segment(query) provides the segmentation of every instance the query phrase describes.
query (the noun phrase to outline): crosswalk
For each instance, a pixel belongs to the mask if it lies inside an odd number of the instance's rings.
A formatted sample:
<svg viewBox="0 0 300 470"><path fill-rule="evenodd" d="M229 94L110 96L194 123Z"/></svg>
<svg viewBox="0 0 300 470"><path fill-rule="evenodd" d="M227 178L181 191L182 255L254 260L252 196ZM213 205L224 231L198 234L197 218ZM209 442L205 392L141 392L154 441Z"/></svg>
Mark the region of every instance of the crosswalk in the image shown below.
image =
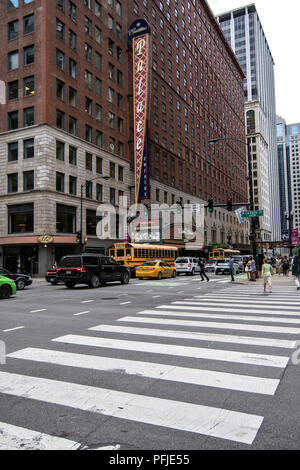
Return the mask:
<svg viewBox="0 0 300 470"><path fill-rule="evenodd" d="M271 296L264 295L258 287L233 286L218 292L217 298L209 292L140 311L134 315L122 316L112 324L98 324L79 334L68 334L54 338L47 348L28 347L7 355L8 364L30 366L30 371L34 370L33 364L53 366L62 372L50 378L0 370L0 393L2 397L22 399L22 406L26 408L26 402L36 401L56 407L62 406L75 410L161 428L167 430L175 430L251 446L257 439L264 420L260 407L258 412L249 397L262 397L267 408L278 391L283 373L297 344L300 332L300 311L297 292L290 286ZM30 429L1 421L0 426L0 449L76 449L85 448L86 443L47 434L47 429ZM107 374L107 385L111 376L131 376L131 390L134 390L134 380L142 380L144 393L117 389L112 385L107 388L83 384L75 380L77 374L82 370ZM180 398L151 395L151 385L158 382L179 385ZM222 398L225 391L237 392L239 398L238 405L226 407ZM73 379L69 382L65 377L62 370L71 370Z"/></svg>

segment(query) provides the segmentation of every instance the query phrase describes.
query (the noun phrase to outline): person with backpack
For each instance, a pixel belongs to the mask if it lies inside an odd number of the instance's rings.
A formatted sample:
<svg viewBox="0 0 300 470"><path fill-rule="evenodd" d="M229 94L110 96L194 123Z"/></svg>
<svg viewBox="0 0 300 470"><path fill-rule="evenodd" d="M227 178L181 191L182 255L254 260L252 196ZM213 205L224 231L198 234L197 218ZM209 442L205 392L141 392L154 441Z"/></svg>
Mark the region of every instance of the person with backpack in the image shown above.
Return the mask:
<svg viewBox="0 0 300 470"><path fill-rule="evenodd" d="M209 281L209 279L207 275L206 276L205 267L206 261L201 258L199 258L199 260L198 264L200 268L201 283L202 282L204 281L204 276L206 279L208 283Z"/></svg>

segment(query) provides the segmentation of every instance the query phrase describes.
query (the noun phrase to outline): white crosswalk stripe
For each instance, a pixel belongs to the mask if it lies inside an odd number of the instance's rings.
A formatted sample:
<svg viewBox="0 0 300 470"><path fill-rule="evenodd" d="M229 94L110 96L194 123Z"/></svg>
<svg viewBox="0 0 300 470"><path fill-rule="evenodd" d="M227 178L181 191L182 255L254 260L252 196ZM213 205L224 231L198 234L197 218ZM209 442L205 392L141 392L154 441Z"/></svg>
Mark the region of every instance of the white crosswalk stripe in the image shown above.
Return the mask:
<svg viewBox="0 0 300 470"><path fill-rule="evenodd" d="M264 297L257 287L244 291L235 286L222 292L216 300L211 291L205 294L159 306L151 310L143 310L132 316L120 317L114 325L98 325L89 328L89 335L68 334L52 339L52 349L33 348L29 347L6 355L9 361L38 363L57 368L69 368L76 378L76 372L83 369L101 373L126 374L146 381L157 380L180 384L190 390L203 389L229 390L244 394L246 407L247 394L265 395L270 401L279 387L281 374L288 364L291 352L297 345L297 337L300 333L300 311L294 289L282 289L279 297ZM36 400L56 406L62 406L121 419L223 439L249 445L253 443L264 419L261 413L243 412L239 403L239 411L224 407L223 401L209 407L206 402L197 403L197 393L190 393L192 402L187 402L183 393L180 400L169 399L82 384L53 379L0 371L0 393L9 397L18 397L24 400ZM0 448L53 448L76 449L82 445L77 442L0 422ZM186 345L176 343L186 339ZM180 357L180 366L174 363ZM240 335L245 330L248 335ZM263 337L257 333L267 333ZM171 324L175 329L168 329ZM213 330L224 330L219 333ZM216 348L213 343L220 344ZM191 358L194 364L189 364Z"/></svg>

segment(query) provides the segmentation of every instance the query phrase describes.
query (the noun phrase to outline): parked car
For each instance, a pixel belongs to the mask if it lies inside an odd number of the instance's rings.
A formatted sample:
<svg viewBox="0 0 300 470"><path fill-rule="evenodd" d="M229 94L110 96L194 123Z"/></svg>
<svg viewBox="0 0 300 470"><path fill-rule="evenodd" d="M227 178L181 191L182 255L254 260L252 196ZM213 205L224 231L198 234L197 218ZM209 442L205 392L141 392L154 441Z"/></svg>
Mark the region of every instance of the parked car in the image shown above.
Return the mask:
<svg viewBox="0 0 300 470"><path fill-rule="evenodd" d="M83 253L83 254L64 256L59 262L57 270L57 275L56 279L58 282L63 281L67 288L72 288L77 284L86 284L92 288L96 288L101 285L103 286L108 282L119 281L123 284L129 284L130 272L128 268L119 264L111 257L97 254Z"/></svg>
<svg viewBox="0 0 300 470"><path fill-rule="evenodd" d="M145 263L140 266L136 267L136 278L153 278L160 279L170 277L176 277L177 273L175 267L163 261L159 260L151 261Z"/></svg>
<svg viewBox="0 0 300 470"><path fill-rule="evenodd" d="M178 275L183 273L184 274L193 276L196 272L200 272L200 268L198 264L199 259L195 258L185 257L180 257L175 260L175 268L176 270Z"/></svg>
<svg viewBox="0 0 300 470"><path fill-rule="evenodd" d="M216 264L215 273L216 275L221 274L230 274L230 259L219 259ZM238 274L239 270L239 266L237 262L234 262L234 274Z"/></svg>
<svg viewBox="0 0 300 470"><path fill-rule="evenodd" d="M27 286L31 285L33 281L32 280L30 276L23 274L16 273L12 273L4 268L0 268L0 276L4 276L14 281L18 290L22 290Z"/></svg>
<svg viewBox="0 0 300 470"><path fill-rule="evenodd" d="M62 281L58 281L57 276L57 269L53 268L52 268L48 270L45 275L45 280L53 285L58 285L56 284L62 283Z"/></svg>
<svg viewBox="0 0 300 470"><path fill-rule="evenodd" d="M239 271L240 273L244 272L244 256L233 256L234 261L237 262L239 267Z"/></svg>
<svg viewBox="0 0 300 470"><path fill-rule="evenodd" d="M17 288L15 282L9 278L8 278L4 276L0 276L0 299L8 299L11 295L15 295L17 291Z"/></svg>
<svg viewBox="0 0 300 470"><path fill-rule="evenodd" d="M208 260L205 266L205 271L211 273L215 273L217 260L215 259L212 259Z"/></svg>

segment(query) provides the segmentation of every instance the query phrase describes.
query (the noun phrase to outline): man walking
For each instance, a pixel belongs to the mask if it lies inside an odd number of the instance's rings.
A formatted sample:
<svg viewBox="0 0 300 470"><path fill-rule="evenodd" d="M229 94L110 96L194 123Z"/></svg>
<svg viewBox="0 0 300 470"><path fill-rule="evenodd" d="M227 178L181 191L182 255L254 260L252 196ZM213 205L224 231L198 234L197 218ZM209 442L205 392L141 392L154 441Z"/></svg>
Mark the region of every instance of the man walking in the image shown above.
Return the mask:
<svg viewBox="0 0 300 470"><path fill-rule="evenodd" d="M231 282L234 282L235 281L234 276L234 260L232 256L230 258L230 268Z"/></svg>
<svg viewBox="0 0 300 470"><path fill-rule="evenodd" d="M296 287L297 285L297 290L300 290L300 259L299 255L296 255L294 258L293 262L292 273L295 277Z"/></svg>
<svg viewBox="0 0 300 470"><path fill-rule="evenodd" d="M251 264L250 265L251 273L251 277L250 281L255 282L256 282L256 274L257 268L256 270L256 265L255 261L253 257L250 257Z"/></svg>
<svg viewBox="0 0 300 470"><path fill-rule="evenodd" d="M201 258L200 257L198 264L200 268L201 283L202 282L204 281L204 276L206 279L208 283L209 281L209 279L205 272L205 264L206 264L204 260Z"/></svg>

